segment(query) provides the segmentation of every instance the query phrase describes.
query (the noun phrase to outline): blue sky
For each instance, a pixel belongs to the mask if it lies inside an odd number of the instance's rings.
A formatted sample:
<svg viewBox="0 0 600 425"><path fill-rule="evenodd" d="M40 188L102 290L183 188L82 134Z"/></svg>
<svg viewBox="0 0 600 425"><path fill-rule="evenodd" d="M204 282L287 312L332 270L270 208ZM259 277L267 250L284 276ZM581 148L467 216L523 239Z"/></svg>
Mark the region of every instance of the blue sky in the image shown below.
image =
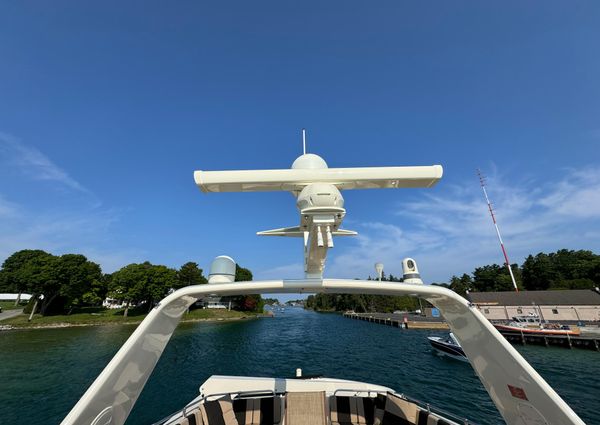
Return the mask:
<svg viewBox="0 0 600 425"><path fill-rule="evenodd" d="M345 191L347 217L344 227L359 231L359 237L339 239L329 255L327 277L367 277L376 261L384 261L387 273L400 274L402 257L416 257L426 281L442 281L480 265L503 262L474 169L484 169L511 260L520 263L527 254L564 248L600 250L600 54L600 5L596 2L405 2L397 0L376 2L96 2L4 2L0 7L0 261L20 248L42 248L57 254L81 251L109 272L131 262L148 261L178 267L186 261L196 261L206 270L214 255L229 254L260 278L301 277L302 251L299 240L255 237L257 230L296 225L298 219L293 198L287 193L203 194L193 185L193 170L287 168L301 152L300 128L308 128L308 150L324 157L331 167L443 164L445 178L432 190Z"/></svg>

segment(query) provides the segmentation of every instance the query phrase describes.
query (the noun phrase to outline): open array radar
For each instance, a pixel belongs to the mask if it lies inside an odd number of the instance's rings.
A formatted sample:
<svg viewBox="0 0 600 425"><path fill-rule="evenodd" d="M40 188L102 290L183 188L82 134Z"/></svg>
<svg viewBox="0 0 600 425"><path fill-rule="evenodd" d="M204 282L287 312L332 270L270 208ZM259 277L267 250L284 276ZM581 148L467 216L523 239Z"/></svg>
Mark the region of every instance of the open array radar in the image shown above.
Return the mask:
<svg viewBox="0 0 600 425"><path fill-rule="evenodd" d="M438 308L504 420L511 425L551 425L584 424L578 416L472 304L448 288L422 284L416 262L408 257L403 261L404 283L322 278L328 249L333 248L333 237L356 234L341 228L346 212L341 191L352 189L405 188L429 188L442 178L442 166L343 168L329 168L320 156L304 153L292 163L291 169L229 171L196 171L193 178L203 192L289 191L295 195L300 215L298 226L262 231L258 235L297 237L304 241L304 279L234 282L235 263L230 257L218 256L211 266L208 285L194 285L180 289L163 299L145 318L65 418L63 424L121 425L125 422L176 327L187 308L203 296L217 294L222 296L270 293L354 293L421 297ZM468 420L418 401L391 388L369 383L332 378L304 378L298 369L297 379L213 376L201 385L199 393L190 395L191 401L181 409L154 423L166 425L245 425L258 424L281 425L318 424L326 425L465 424Z"/></svg>

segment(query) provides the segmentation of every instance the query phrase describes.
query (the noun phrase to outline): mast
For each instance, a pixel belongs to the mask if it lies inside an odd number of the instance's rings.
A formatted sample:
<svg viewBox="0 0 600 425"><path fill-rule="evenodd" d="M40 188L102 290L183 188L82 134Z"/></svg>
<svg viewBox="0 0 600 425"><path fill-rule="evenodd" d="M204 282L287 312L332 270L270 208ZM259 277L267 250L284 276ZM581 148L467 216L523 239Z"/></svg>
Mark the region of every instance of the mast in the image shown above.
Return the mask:
<svg viewBox="0 0 600 425"><path fill-rule="evenodd" d="M487 193L485 180L480 170L477 168L477 172L480 182L489 210L497 235L501 248L505 260L505 264L508 269L515 291L519 292L512 269L506 251L499 229L492 206Z"/></svg>

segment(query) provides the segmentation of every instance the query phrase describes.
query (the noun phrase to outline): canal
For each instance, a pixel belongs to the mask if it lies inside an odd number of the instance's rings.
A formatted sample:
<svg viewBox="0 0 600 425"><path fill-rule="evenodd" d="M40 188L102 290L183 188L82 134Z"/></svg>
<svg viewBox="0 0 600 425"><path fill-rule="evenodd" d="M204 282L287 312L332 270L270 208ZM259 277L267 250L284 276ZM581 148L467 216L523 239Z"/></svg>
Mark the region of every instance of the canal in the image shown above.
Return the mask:
<svg viewBox="0 0 600 425"><path fill-rule="evenodd" d="M336 314L323 314L292 308L275 317L240 322L183 324L177 330L150 379L127 424L149 424L180 408L197 394L199 385L212 374L288 377L293 375L296 368L301 367L305 375L312 374L364 381L385 385L481 424L498 424L503 423L493 404L469 365L436 356L431 352L426 336L443 335L443 331L406 330L346 319ZM58 424L133 330L133 326L103 326L95 327L0 332L0 423ZM600 413L597 406L600 389L600 354L592 351L526 346L517 347L540 373L588 424L600 424Z"/></svg>

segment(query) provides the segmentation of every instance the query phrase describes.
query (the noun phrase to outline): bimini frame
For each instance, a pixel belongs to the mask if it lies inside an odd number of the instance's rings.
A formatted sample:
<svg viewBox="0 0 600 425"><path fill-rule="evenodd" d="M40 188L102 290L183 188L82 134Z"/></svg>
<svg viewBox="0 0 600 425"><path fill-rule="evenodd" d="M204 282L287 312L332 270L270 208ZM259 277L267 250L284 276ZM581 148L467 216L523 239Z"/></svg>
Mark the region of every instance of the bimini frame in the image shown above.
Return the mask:
<svg viewBox="0 0 600 425"><path fill-rule="evenodd" d="M166 297L149 314L129 338L63 421L62 424L122 425L126 420L183 314L199 297L211 294L225 296L264 293L327 293L395 295L409 295L423 298L438 308L466 353L473 367L505 421L511 425L552 425L585 424L576 414L527 362L501 335L473 305L451 290L437 286L369 281L324 279L307 279L303 280L282 280L205 284L185 287Z"/></svg>

